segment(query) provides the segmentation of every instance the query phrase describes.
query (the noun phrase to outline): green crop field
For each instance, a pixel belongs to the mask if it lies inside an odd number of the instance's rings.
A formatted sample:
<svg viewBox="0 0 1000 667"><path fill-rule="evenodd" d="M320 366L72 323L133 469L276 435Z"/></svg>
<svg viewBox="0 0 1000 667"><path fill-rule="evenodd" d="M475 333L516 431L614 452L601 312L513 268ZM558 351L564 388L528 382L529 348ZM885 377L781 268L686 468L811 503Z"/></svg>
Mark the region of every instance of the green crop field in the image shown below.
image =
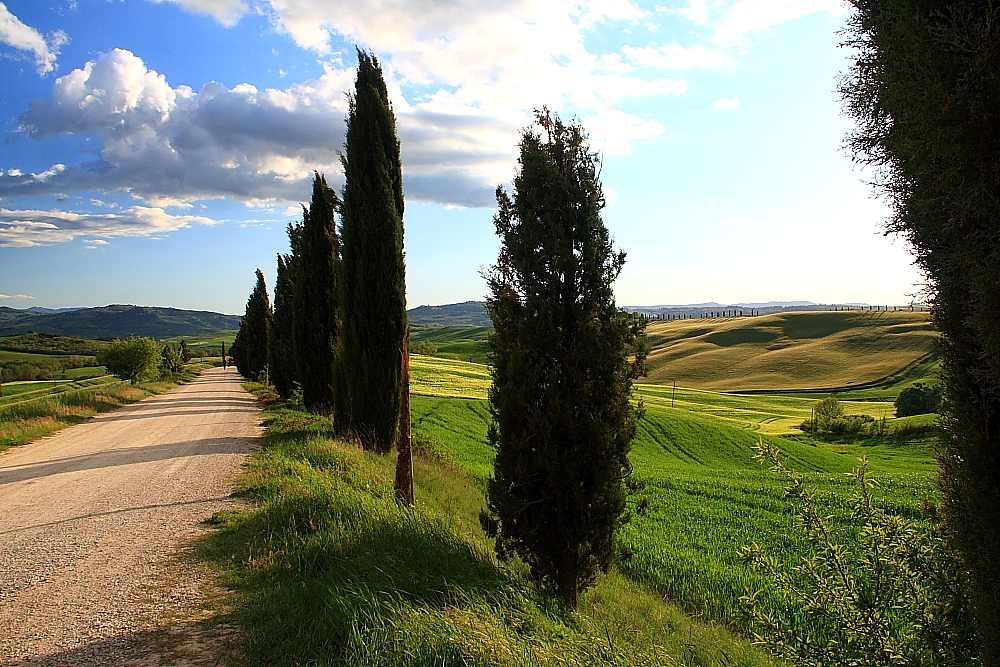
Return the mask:
<svg viewBox="0 0 1000 667"><path fill-rule="evenodd" d="M165 342L174 345L179 345L183 339L190 346L218 346L224 343L228 346L232 344L239 330L223 330L214 333L197 335L198 336L178 336L166 339Z"/></svg>
<svg viewBox="0 0 1000 667"><path fill-rule="evenodd" d="M780 448L792 468L805 474L806 484L816 492L822 513L831 515L848 542L854 539L849 502L852 486L848 475L866 455L880 486L879 504L893 513L912 518L920 517L921 502L933 494L929 480L935 462L926 437L826 442L810 438L795 427L809 417L817 399L777 395L734 395L672 386L639 385L636 392L645 408L631 457L636 476L647 484L639 497L649 502L649 513L635 518L620 533L621 544L635 555L619 566L624 574L684 606L718 621L739 627L742 610L740 597L760 588L765 591L758 603L777 613L788 613L768 582L740 560L739 549L755 541L781 562L792 566L805 554L805 540L793 526L794 507L785 496L786 481L753 461L756 445L761 439ZM485 443L489 412L484 396L489 384L488 372L479 365L425 357L413 357L412 411L414 433L442 442L458 466L470 473L481 487L491 473L493 450ZM895 425L931 423L934 416L893 419L891 403L872 401L845 401L846 412L886 418L890 431Z"/></svg>
<svg viewBox="0 0 1000 667"><path fill-rule="evenodd" d="M487 338L492 331L492 327L421 327L413 326L411 330L410 337L412 343L431 342L435 344L438 351L437 356L467 361L471 360L477 363L486 363L490 349Z"/></svg>
<svg viewBox="0 0 1000 667"><path fill-rule="evenodd" d="M796 312L754 317L653 321L646 330L651 349L647 364L648 373L644 381L653 384L670 384L675 380L682 386L719 391L750 390L810 390L828 388L849 388L888 380L920 365L935 353L934 341L937 335L926 312L901 312L845 311L841 312Z"/></svg>

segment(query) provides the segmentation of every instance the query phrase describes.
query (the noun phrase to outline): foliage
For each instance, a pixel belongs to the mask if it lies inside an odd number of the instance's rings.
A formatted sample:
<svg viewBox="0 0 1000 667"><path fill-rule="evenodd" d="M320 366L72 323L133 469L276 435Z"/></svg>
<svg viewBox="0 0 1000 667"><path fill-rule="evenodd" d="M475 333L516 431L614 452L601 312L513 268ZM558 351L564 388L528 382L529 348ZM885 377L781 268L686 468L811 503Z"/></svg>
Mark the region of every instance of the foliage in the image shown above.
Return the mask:
<svg viewBox="0 0 1000 667"><path fill-rule="evenodd" d="M412 342L409 342L409 353L426 356L436 356L438 352L438 346L432 341L424 341Z"/></svg>
<svg viewBox="0 0 1000 667"><path fill-rule="evenodd" d="M108 347L108 343L104 341L85 338L65 336L57 334L53 334L29 332L29 333L0 338L0 350L41 354L50 354L84 356L95 356Z"/></svg>
<svg viewBox="0 0 1000 667"><path fill-rule="evenodd" d="M1000 4L975 0L852 0L857 11L850 20L847 44L855 50L855 64L841 86L847 112L856 119L856 131L848 138L856 161L874 167L879 175L878 185L894 211L887 228L908 239L928 280L940 342L944 396L940 484L945 532L957 547L970 571L970 593L975 605L985 665L1000 666L1000 461L996 444L1000 439L1000 250L1000 224L997 205L1000 190Z"/></svg>
<svg viewBox="0 0 1000 667"><path fill-rule="evenodd" d="M0 359L0 382L12 382L30 380L41 380L62 378L66 376L68 370L80 368L95 367L99 364L94 357L83 357L77 356L59 357L47 354L42 357Z"/></svg>
<svg viewBox="0 0 1000 667"><path fill-rule="evenodd" d="M297 367L294 352L294 309L295 277L299 269L298 264L300 258L294 255L286 255L278 254L275 287L274 309L268 334L268 352L269 378L279 396L286 400L291 397L298 379ZM290 238L297 234L301 228L288 224L288 233Z"/></svg>
<svg viewBox="0 0 1000 667"><path fill-rule="evenodd" d="M486 306L496 330L489 339L493 350L490 442L497 450L494 473L488 487L489 509L483 523L496 538L496 552L503 558L517 555L529 565L533 579L543 589L575 607L579 592L594 584L599 571L607 572L615 558L615 530L627 520L625 480L632 470L627 456L636 430L637 411L630 402L632 380L640 375L644 356L640 343L644 322L616 310L612 286L624 263L624 253L614 251L599 212L605 203L597 176L597 158L590 151L581 125L567 124L545 112L536 117L546 135L544 139L529 129L523 133L513 199L501 188L497 188L499 211L494 220L502 244L499 259L487 276L490 293Z"/></svg>
<svg viewBox="0 0 1000 667"><path fill-rule="evenodd" d="M182 350L169 345L163 345L161 353L160 371L164 374L172 375L180 372L183 368L185 361Z"/></svg>
<svg viewBox="0 0 1000 667"><path fill-rule="evenodd" d="M801 505L797 524L809 540L810 554L789 571L756 544L743 549L743 558L771 579L780 591L801 608L809 620L808 631L762 610L758 602L760 590L743 597L746 611L755 626L755 639L806 667L853 665L860 667L966 667L979 664L971 614L963 592L961 563L934 526L892 515L877 507L872 494L876 484L864 459L854 473L853 519L859 527L860 542L856 547L847 545L835 532L829 518L820 513L814 494L805 488L802 476L789 470L781 460L779 450L760 441L758 458L791 481L787 494Z"/></svg>
<svg viewBox="0 0 1000 667"><path fill-rule="evenodd" d="M232 347L232 355L238 371L244 377L251 380L258 380L265 376L268 359L268 331L272 313L267 290L261 270L257 268L255 286L248 300L244 316L241 320L241 326Z"/></svg>
<svg viewBox="0 0 1000 667"><path fill-rule="evenodd" d="M815 406L814 410L817 421L821 427L826 427L833 421L844 416L844 408L835 397L831 396L822 400Z"/></svg>
<svg viewBox="0 0 1000 667"><path fill-rule="evenodd" d="M108 372L134 385L142 380L151 379L159 374L161 359L161 345L157 342L150 338L129 338L112 341L108 348L97 357L98 362L105 366Z"/></svg>
<svg viewBox="0 0 1000 667"><path fill-rule="evenodd" d="M186 341L187 340L182 339L180 343L180 350L182 358L183 363L187 363L193 358L193 354Z"/></svg>
<svg viewBox="0 0 1000 667"><path fill-rule="evenodd" d="M341 329L339 284L342 272L340 239L337 234L335 214L342 207L339 198L327 184L325 177L317 172L314 176L311 204L308 208L303 207L303 221L300 227L289 227L289 235L292 247L292 258L289 264L294 271L293 316L293 348L298 379L301 384L304 404L309 411L320 413L330 413L335 409L337 400L335 378L338 369L337 350Z"/></svg>
<svg viewBox="0 0 1000 667"><path fill-rule="evenodd" d="M341 427L357 436L365 447L384 453L392 449L398 421L402 345L406 326L405 267L403 252L403 221L404 205L399 142L396 135L396 125L379 62L375 56L359 50L355 90L349 101L346 140L342 159L345 175L342 216L343 254L343 335L341 373L343 391L342 414L338 414Z"/></svg>
<svg viewBox="0 0 1000 667"><path fill-rule="evenodd" d="M943 388L939 385L929 386L921 382L917 382L901 391L895 402L897 417L905 417L923 414L936 413L941 407Z"/></svg>

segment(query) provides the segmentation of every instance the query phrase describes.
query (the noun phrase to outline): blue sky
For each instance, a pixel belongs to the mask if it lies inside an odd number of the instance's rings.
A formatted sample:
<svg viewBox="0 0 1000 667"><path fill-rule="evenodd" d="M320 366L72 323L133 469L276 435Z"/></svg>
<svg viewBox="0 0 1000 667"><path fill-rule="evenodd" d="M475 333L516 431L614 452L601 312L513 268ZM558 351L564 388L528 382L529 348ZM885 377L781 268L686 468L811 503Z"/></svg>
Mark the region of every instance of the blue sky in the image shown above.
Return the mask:
<svg viewBox="0 0 1000 667"><path fill-rule="evenodd" d="M286 223L299 218L316 168L339 188L346 97L354 82L355 44L373 51L383 63L398 123L404 165L409 306L484 298L480 268L494 261L498 247L492 224L493 190L515 173L518 135L541 105L583 122L603 160L606 225L629 259L615 289L621 305L798 300L903 304L921 287L904 240L882 236L886 210L840 147L851 122L840 114L835 77L848 66L850 53L837 47L848 9L838 0L179 0L3 0L0 4L0 116L5 141L0 148L0 305L62 307L132 303L241 313L259 266L271 284L277 252L287 252Z"/></svg>

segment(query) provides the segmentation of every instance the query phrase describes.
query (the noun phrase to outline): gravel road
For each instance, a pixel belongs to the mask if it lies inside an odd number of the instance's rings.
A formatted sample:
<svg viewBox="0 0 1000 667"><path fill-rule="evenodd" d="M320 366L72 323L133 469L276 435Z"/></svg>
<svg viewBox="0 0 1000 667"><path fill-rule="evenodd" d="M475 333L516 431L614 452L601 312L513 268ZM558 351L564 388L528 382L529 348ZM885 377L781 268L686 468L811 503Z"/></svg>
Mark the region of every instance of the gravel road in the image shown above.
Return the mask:
<svg viewBox="0 0 1000 667"><path fill-rule="evenodd" d="M68 665L181 664L178 658L156 659L154 645L163 643L163 629L196 612L207 577L195 564L179 565L185 544L206 529L202 521L216 511L234 505L229 493L246 455L257 447L259 415L252 396L245 392L235 371L215 368L187 384L0 455L0 665Z"/></svg>

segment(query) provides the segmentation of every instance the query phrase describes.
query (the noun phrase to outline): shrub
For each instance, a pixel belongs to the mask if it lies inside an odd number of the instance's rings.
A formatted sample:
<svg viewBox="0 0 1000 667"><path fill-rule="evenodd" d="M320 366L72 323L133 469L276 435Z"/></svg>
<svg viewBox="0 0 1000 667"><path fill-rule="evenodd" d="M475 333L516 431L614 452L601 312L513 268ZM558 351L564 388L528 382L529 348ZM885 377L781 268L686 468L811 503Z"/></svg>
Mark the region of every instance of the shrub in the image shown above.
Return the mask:
<svg viewBox="0 0 1000 667"><path fill-rule="evenodd" d="M107 368L108 372L134 385L141 380L154 378L159 374L161 357L161 345L150 338L130 338L114 340L107 350L98 355L98 361Z"/></svg>
<svg viewBox="0 0 1000 667"><path fill-rule="evenodd" d="M805 667L826 667L831 665L941 667L964 667L980 664L970 608L963 592L963 567L933 522L920 522L889 514L877 507L872 493L878 482L871 478L865 458L855 472L854 514L860 538L856 544L846 544L832 530L830 518L820 514L813 494L805 488L802 476L789 470L780 460L777 448L760 441L756 458L790 480L788 495L800 503L797 525L806 534L812 553L790 572L755 544L742 550L743 559L769 576L776 586L808 616L810 632L802 631L802 625L784 623L756 605L760 590L742 598L756 641Z"/></svg>
<svg viewBox="0 0 1000 667"><path fill-rule="evenodd" d="M905 417L938 412L940 408L942 397L942 386L938 385L931 387L922 382L918 382L913 385L902 390L895 402L896 412L896 417Z"/></svg>

